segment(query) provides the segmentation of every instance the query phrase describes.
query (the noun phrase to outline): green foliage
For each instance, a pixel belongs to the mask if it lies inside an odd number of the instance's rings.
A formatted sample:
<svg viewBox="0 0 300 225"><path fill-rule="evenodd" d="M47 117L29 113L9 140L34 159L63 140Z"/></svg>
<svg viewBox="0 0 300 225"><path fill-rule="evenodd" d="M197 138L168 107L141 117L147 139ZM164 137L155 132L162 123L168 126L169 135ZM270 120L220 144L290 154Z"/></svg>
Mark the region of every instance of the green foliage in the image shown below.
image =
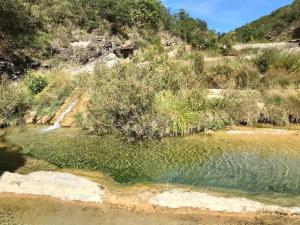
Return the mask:
<svg viewBox="0 0 300 225"><path fill-rule="evenodd" d="M31 45L31 43L34 39L37 32L42 26L40 21L38 17L32 13L29 6L25 4L23 0L7 0L1 1L0 8L0 35L4 35L2 39L9 47L9 49L14 48L12 49L17 49L26 47Z"/></svg>
<svg viewBox="0 0 300 225"><path fill-rule="evenodd" d="M255 91L244 91L242 92L237 92L227 93L225 97L227 101L225 102L227 103L225 108L224 109L229 116L230 119L236 123L239 123L243 121L246 121L248 125L251 125L256 124L258 115L259 115L260 111L260 109L257 102L261 102L261 98L260 93L259 93Z"/></svg>
<svg viewBox="0 0 300 225"><path fill-rule="evenodd" d="M22 122L22 119L25 114L26 110L30 107L30 100L28 97L27 93L21 88L13 84L5 78L1 78L3 79L0 79L0 97L1 95L0 102L0 120L5 121L9 123L11 120L15 120L17 122Z"/></svg>
<svg viewBox="0 0 300 225"><path fill-rule="evenodd" d="M44 77L40 76L34 76L33 74L29 73L26 78L26 83L28 88L31 92L31 93L35 95L38 94L44 90L44 89L48 84L48 82Z"/></svg>
<svg viewBox="0 0 300 225"><path fill-rule="evenodd" d="M245 66L240 69L237 71L235 76L236 86L239 89L256 89L260 87L261 76L259 72L251 65L252 66Z"/></svg>
<svg viewBox="0 0 300 225"><path fill-rule="evenodd" d="M266 115L270 118L271 118L274 124L277 125L283 126L288 124L289 122L289 116L291 115L299 119L300 115L300 94L297 90L293 89L287 89L289 88L285 89L276 89L269 91L267 91L264 95L264 99L266 111Z"/></svg>
<svg viewBox="0 0 300 225"><path fill-rule="evenodd" d="M221 37L220 38L220 43L230 49L236 42L236 36L235 32L230 32L226 34Z"/></svg>
<svg viewBox="0 0 300 225"><path fill-rule="evenodd" d="M194 57L193 63L193 67L196 74L202 74L204 71L204 56L202 54L198 53L196 53Z"/></svg>
<svg viewBox="0 0 300 225"><path fill-rule="evenodd" d="M190 131L193 127L193 123L197 120L198 116L197 112L192 111L187 102L183 100L179 99L175 96L169 91L164 91L157 94L155 101L155 110L158 114L164 121L168 121L170 128L172 134L176 136L179 135L185 135L190 133Z"/></svg>
<svg viewBox="0 0 300 225"><path fill-rule="evenodd" d="M201 20L196 20L191 17L185 10L181 9L179 13L174 15L172 22L172 24L171 31L177 35L181 37L181 38L189 43L191 43L193 39L192 34L196 31L207 31L207 24L205 21Z"/></svg>
<svg viewBox="0 0 300 225"><path fill-rule="evenodd" d="M214 33L216 32L208 31L196 30L192 32L191 36L191 40L190 42L194 48L195 47L197 49L203 49L216 48L217 46L217 35Z"/></svg>
<svg viewBox="0 0 300 225"><path fill-rule="evenodd" d="M104 67L99 67L96 73L96 83L94 89L95 91L91 101L90 112L94 121L95 127L98 133L110 133L115 129L119 130L130 138L137 139L142 139L156 135L156 130L157 124L152 117L152 106L154 99L156 87L152 86L153 80L150 69L137 67L139 66L129 65L124 65L110 70Z"/></svg>
<svg viewBox="0 0 300 225"><path fill-rule="evenodd" d="M265 97L265 100L267 112L266 113L268 117L272 119L272 122L276 125L283 126L288 124L288 113L285 99L279 94L270 94Z"/></svg>
<svg viewBox="0 0 300 225"><path fill-rule="evenodd" d="M46 116L50 118L51 117L56 113L59 108L71 94L74 88L73 83L67 76L65 73L58 71L51 71L47 73L46 72L45 77L47 77L47 80L48 84L41 93L35 96L34 100L33 107L37 112L38 117L41 117Z"/></svg>
<svg viewBox="0 0 300 225"><path fill-rule="evenodd" d="M93 94L89 107L90 117L93 121L95 131L101 134L110 133L116 131L123 133L130 140L136 140L150 138L158 138L173 135L183 135L194 132L193 129L198 127L199 116L197 111L193 109L190 100L199 101L202 91L200 86L194 87L196 83L194 72L168 60L164 57L152 58L147 64L141 63L142 58L140 58L136 55L133 63L126 64L117 66L111 69L100 66L96 71L93 89ZM199 93L196 98L192 98L192 95L186 93L193 91Z"/></svg>
<svg viewBox="0 0 300 225"><path fill-rule="evenodd" d="M230 65L227 63L221 63L209 68L205 75L204 80L206 84L209 88L227 88L229 85L230 80L233 79L234 72L234 68Z"/></svg>
<svg viewBox="0 0 300 225"><path fill-rule="evenodd" d="M220 42L222 46L221 47L221 53L223 56L227 56L231 54L232 54L233 49L232 48L233 46L236 42L236 36L234 32L230 32L226 34L221 36L219 39L219 43Z"/></svg>
<svg viewBox="0 0 300 225"><path fill-rule="evenodd" d="M267 49L262 52L262 54L259 54L255 62L258 68L261 73L266 73L269 69L284 70L288 72L296 72L300 70L300 59L298 55L296 54L284 53L279 50L275 49Z"/></svg>
<svg viewBox="0 0 300 225"><path fill-rule="evenodd" d="M278 51L274 49L269 49L265 51L260 55L258 56L256 60L256 64L258 68L261 73L264 73L268 71L271 65L275 63Z"/></svg>
<svg viewBox="0 0 300 225"><path fill-rule="evenodd" d="M37 23L37 20L31 12L29 7L26 6L22 0L7 0L1 2L0 9L1 18L0 19L1 29L0 31L4 33L15 37L18 36L26 35L30 35L35 32L40 24Z"/></svg>

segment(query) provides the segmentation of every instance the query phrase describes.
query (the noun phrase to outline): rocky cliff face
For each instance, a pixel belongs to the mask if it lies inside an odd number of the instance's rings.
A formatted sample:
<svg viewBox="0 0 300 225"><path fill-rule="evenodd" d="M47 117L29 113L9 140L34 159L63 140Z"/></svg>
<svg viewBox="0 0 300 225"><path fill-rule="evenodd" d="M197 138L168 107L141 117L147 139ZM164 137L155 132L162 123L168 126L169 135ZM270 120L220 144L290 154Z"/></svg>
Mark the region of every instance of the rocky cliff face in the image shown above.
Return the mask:
<svg viewBox="0 0 300 225"><path fill-rule="evenodd" d="M122 40L117 36L90 34L79 35L73 34L68 40L62 41L58 39L52 41L46 50L45 57L46 59L40 61L28 55L17 53L12 50L0 50L0 76L6 76L10 79L15 80L25 74L28 70L41 68L48 69L54 66L50 62L53 57L57 58L59 62L83 65L86 65L93 62L106 61L110 61L113 55L115 61L118 59L125 59L131 56L138 47L137 42L132 38L128 40Z"/></svg>
<svg viewBox="0 0 300 225"><path fill-rule="evenodd" d="M27 70L32 69L36 69L40 67L41 63L37 60L25 55L21 55L10 53L1 53L0 51L0 77L2 76L6 76L10 79L14 80L25 74Z"/></svg>
<svg viewBox="0 0 300 225"><path fill-rule="evenodd" d="M62 45L54 42L49 50L54 57L54 55L64 62L70 62L78 64L85 65L94 61L106 58L113 53L117 58L129 58L138 47L138 46L134 40L130 40L124 41L117 37L111 36L106 35L102 36L91 34L87 34L82 36L76 36L66 44Z"/></svg>

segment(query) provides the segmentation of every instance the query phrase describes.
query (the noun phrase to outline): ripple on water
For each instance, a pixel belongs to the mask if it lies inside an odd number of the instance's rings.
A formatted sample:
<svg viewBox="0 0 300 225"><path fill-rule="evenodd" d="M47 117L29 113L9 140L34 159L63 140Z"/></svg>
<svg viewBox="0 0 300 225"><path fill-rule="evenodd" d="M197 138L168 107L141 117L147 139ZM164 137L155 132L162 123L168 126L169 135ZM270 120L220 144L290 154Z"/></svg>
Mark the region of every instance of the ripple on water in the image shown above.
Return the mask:
<svg viewBox="0 0 300 225"><path fill-rule="evenodd" d="M45 135L37 133L31 128L21 129L11 129L6 137L11 142L22 146L23 151L39 158L45 159L58 165L64 167L84 168L102 171L109 174L117 181L123 183L150 182L184 184L210 189L218 188L228 190L236 190L246 192L254 195L260 193L269 194L273 193L294 196L300 196L300 136L292 135L247 135L249 136L218 134L210 136L198 135L190 137L165 139L160 142L156 141L134 144L124 143L122 139L115 136L107 136L101 137L85 135L76 129L62 129Z"/></svg>

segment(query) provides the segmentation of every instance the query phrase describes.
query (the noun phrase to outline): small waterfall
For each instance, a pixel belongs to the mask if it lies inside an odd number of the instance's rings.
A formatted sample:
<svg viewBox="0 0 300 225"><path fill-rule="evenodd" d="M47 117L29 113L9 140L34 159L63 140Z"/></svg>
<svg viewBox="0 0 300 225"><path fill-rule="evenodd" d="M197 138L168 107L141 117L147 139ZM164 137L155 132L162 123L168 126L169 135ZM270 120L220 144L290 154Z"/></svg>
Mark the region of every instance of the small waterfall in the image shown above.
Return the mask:
<svg viewBox="0 0 300 225"><path fill-rule="evenodd" d="M67 109L63 112L61 114L57 119L53 125L43 130L42 132L49 132L57 129L61 127L60 123L61 123L67 114L71 112L74 106L76 105L77 101L72 101L74 102L71 102Z"/></svg>

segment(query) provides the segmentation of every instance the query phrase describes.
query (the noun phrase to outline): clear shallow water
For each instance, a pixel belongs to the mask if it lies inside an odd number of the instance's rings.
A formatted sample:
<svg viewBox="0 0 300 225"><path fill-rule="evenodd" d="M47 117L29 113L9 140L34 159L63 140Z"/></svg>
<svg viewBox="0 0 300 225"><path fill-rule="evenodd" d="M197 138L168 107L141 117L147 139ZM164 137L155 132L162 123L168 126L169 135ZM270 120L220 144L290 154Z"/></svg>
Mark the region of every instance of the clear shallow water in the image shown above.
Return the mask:
<svg viewBox="0 0 300 225"><path fill-rule="evenodd" d="M282 198L287 197L300 199L300 135L285 135L232 135L221 133L210 135L198 135L182 138L171 138L160 141L149 141L137 144L130 144L115 136L106 136L102 137L86 135L76 129L61 129L51 133L40 133L41 128L23 128L11 129L7 131L6 140L21 147L21 151L40 159L44 159L62 167L81 168L101 171L113 177L117 182L124 183L150 182L155 183L166 183L190 185L214 191L223 190L230 192L244 192L253 196L257 195L274 196Z"/></svg>

